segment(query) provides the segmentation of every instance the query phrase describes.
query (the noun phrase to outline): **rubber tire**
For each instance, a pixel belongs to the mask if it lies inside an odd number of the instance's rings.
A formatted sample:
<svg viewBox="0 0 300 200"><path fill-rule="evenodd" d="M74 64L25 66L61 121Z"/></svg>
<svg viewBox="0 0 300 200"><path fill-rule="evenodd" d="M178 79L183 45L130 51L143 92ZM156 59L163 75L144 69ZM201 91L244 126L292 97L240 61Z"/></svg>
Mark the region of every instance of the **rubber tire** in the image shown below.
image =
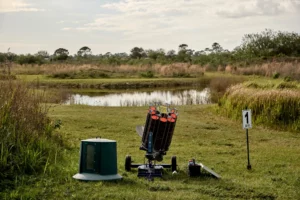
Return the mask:
<svg viewBox="0 0 300 200"><path fill-rule="evenodd" d="M125 159L125 170L127 171L131 171L131 164L132 160L131 162L131 156L127 155Z"/></svg>
<svg viewBox="0 0 300 200"><path fill-rule="evenodd" d="M172 172L177 171L177 163L176 156L172 156L171 161L171 168Z"/></svg>

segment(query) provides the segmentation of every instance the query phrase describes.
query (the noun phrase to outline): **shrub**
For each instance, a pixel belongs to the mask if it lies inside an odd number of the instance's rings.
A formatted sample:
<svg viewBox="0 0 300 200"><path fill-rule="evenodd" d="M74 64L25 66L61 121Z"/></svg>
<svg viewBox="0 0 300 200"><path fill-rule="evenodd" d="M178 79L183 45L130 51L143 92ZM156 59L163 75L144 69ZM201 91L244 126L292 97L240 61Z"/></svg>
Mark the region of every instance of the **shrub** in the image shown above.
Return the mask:
<svg viewBox="0 0 300 200"><path fill-rule="evenodd" d="M154 73L152 71L148 71L144 73L140 73L140 76L144 78L153 78L154 77Z"/></svg>
<svg viewBox="0 0 300 200"><path fill-rule="evenodd" d="M280 73L276 72L273 74L273 79L278 79L280 75Z"/></svg>
<svg viewBox="0 0 300 200"><path fill-rule="evenodd" d="M188 73L180 72L182 73L172 73L174 74L171 76L176 77L188 78L192 76Z"/></svg>

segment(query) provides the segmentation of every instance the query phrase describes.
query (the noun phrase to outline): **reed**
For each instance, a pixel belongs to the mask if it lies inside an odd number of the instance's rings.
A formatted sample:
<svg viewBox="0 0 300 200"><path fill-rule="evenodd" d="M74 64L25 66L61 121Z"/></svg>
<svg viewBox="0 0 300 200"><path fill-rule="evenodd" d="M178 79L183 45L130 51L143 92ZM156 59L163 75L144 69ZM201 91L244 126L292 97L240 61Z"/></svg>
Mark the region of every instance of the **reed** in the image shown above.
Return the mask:
<svg viewBox="0 0 300 200"><path fill-rule="evenodd" d="M47 116L49 107L42 103L43 101L43 97L41 93L27 87L23 82L13 81L9 80L0 82L0 139L0 190L7 188L7 182L14 180L16 176L23 174L32 174L41 172L45 164L54 158L54 149L58 149L62 142L54 133L54 127L53 123Z"/></svg>
<svg viewBox="0 0 300 200"><path fill-rule="evenodd" d="M300 64L298 60L291 62L271 62L260 64L252 65L248 67L244 67L232 68L228 67L226 71L229 72L236 74L247 75L257 75L271 77L289 78L295 80L300 80Z"/></svg>
<svg viewBox="0 0 300 200"><path fill-rule="evenodd" d="M223 98L219 101L220 111L224 113L229 117L236 119L241 119L242 115L241 114L242 110L247 109L252 109L252 119L254 123L269 127L287 130L296 131L300 131L300 93L299 89L295 88L276 89L272 88L248 87L242 84L240 84L231 87L227 90Z"/></svg>
<svg viewBox="0 0 300 200"><path fill-rule="evenodd" d="M225 76L222 76L218 77L214 77L210 80L209 87L211 91L211 98L212 102L218 102L221 97L223 96L226 91L226 89L233 85L240 83L245 81L245 78L239 77L230 76L230 77Z"/></svg>
<svg viewBox="0 0 300 200"><path fill-rule="evenodd" d="M101 64L80 64L76 65L72 64L55 64L33 65L22 65L14 64L12 68L14 74L26 74L30 75L39 74L48 75L55 78L95 78L122 77L128 77L137 76L142 73L146 73L151 70L156 76L167 77L179 77L177 76L186 77L203 75L204 71L204 68L198 65L192 65L185 63L174 63L163 65L159 64L143 65L140 64L136 65L128 65L124 64L115 66L111 65Z"/></svg>

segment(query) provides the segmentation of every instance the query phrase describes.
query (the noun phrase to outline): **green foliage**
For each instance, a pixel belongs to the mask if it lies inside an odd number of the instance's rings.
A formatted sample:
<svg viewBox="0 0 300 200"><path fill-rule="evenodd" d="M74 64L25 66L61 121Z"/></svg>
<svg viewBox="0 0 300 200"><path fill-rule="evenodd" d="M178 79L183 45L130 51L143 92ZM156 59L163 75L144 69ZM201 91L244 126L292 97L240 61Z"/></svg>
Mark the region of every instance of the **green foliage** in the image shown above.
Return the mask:
<svg viewBox="0 0 300 200"><path fill-rule="evenodd" d="M40 65L44 63L45 62L43 57L39 56L36 56L29 54L25 55L22 55L18 56L17 61L18 63L22 65L25 64L36 64Z"/></svg>
<svg viewBox="0 0 300 200"><path fill-rule="evenodd" d="M296 86L298 85L292 82L283 82L279 83L276 87L276 88L281 89L286 89L284 88L291 89L297 89L298 87Z"/></svg>
<svg viewBox="0 0 300 200"><path fill-rule="evenodd" d="M49 59L50 57L49 53L48 52L44 50L41 50L39 51L34 55L43 59Z"/></svg>
<svg viewBox="0 0 300 200"><path fill-rule="evenodd" d="M176 78L180 77L185 78L192 77L189 73L181 72L177 72L179 73L174 72L172 75L172 77L176 77Z"/></svg>
<svg viewBox="0 0 300 200"><path fill-rule="evenodd" d="M55 60L59 61L63 61L67 60L69 53L70 52L66 49L62 48L57 48L59 49L56 49L53 55L53 59L55 62Z"/></svg>
<svg viewBox="0 0 300 200"><path fill-rule="evenodd" d="M0 51L0 65L1 63L5 64L10 63L17 61L18 57L18 55L10 52L5 53L1 53Z"/></svg>
<svg viewBox="0 0 300 200"><path fill-rule="evenodd" d="M24 84L19 82L6 81L0 83L1 88L0 93L0 137L2 138L0 142L0 186L1 190L13 185L13 181L16 176L27 174L36 174L46 170L45 167L54 158L54 153L62 143L59 138L55 136L53 132L55 127L47 116L48 108L41 103L42 99L40 95L34 91L28 88Z"/></svg>
<svg viewBox="0 0 300 200"><path fill-rule="evenodd" d="M284 79L285 82L288 82L292 81L292 78L289 76L285 76Z"/></svg>
<svg viewBox="0 0 300 200"><path fill-rule="evenodd" d="M154 73L152 71L148 71L144 73L140 73L140 76L144 78L153 78L154 77Z"/></svg>
<svg viewBox="0 0 300 200"><path fill-rule="evenodd" d="M77 53L78 57L79 56L87 57L92 54L91 49L89 47L85 46L81 48L80 48Z"/></svg>
<svg viewBox="0 0 300 200"><path fill-rule="evenodd" d="M74 71L66 72L59 72L53 73L50 77L54 78L65 79L80 79L97 78L109 78L110 76L108 73L100 71L101 70L92 69L87 70Z"/></svg>
<svg viewBox="0 0 300 200"><path fill-rule="evenodd" d="M134 59L141 59L141 58L146 56L146 54L143 48L139 47L141 48L137 47L133 47L135 48L131 49L131 52L130 57Z"/></svg>
<svg viewBox="0 0 300 200"><path fill-rule="evenodd" d="M273 79L278 79L280 75L280 73L276 72L274 73L273 74Z"/></svg>
<svg viewBox="0 0 300 200"><path fill-rule="evenodd" d="M277 32L267 29L261 33L251 34L247 34L244 36L242 44L237 48L236 48L235 52L237 59L241 60L242 58L246 59L251 60L258 58L262 60L275 56L300 56L300 35L296 33L284 32Z"/></svg>
<svg viewBox="0 0 300 200"><path fill-rule="evenodd" d="M283 82L277 86L278 89L266 89L254 88L246 87L242 85L237 85L230 88L226 93L219 103L221 109L226 115L235 119L241 119L241 110L248 108L252 110L253 120L254 123L261 124L266 126L288 130L299 131L300 129L300 91L295 88L293 84ZM290 87L291 89L285 89ZM285 90L282 90L283 87Z"/></svg>

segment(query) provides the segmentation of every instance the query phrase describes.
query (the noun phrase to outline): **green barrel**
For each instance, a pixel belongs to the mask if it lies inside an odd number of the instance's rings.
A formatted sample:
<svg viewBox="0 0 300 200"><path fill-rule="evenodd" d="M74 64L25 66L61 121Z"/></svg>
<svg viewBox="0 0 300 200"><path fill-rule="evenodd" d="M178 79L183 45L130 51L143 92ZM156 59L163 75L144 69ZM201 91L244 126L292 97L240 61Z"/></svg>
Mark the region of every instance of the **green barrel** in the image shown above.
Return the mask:
<svg viewBox="0 0 300 200"><path fill-rule="evenodd" d="M81 141L80 153L79 168L79 173L73 176L73 178L81 180L89 180L93 181L100 180L117 180L123 178L116 173L118 172L117 165L117 146L116 141L112 140L105 139L101 139L95 138L97 139L89 139Z"/></svg>

